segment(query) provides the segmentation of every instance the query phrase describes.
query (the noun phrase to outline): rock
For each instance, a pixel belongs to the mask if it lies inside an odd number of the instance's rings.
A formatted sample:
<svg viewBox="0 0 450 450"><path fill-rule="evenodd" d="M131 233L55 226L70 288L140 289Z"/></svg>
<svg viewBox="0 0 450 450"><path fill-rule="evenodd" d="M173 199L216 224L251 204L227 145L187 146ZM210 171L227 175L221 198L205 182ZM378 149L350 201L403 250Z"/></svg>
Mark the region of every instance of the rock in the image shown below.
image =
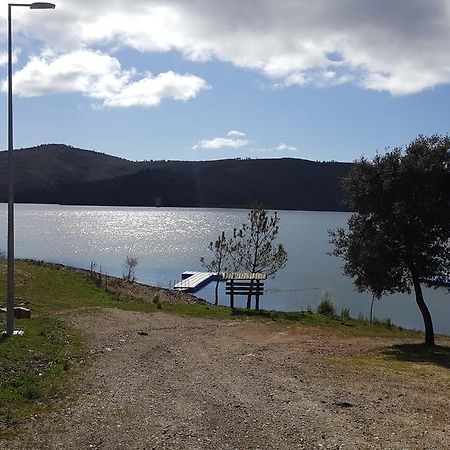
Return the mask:
<svg viewBox="0 0 450 450"><path fill-rule="evenodd" d="M26 318L28 319L31 318L31 311L29 308L21 307L15 307L14 310L14 314L15 318L21 319Z"/></svg>

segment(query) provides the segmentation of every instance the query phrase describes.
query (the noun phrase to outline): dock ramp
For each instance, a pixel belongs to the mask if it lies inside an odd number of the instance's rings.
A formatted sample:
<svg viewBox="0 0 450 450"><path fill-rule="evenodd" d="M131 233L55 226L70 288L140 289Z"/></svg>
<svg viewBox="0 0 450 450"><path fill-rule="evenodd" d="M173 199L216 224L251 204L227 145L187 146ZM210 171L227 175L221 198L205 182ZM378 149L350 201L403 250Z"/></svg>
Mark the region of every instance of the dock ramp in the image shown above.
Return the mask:
<svg viewBox="0 0 450 450"><path fill-rule="evenodd" d="M178 283L173 286L175 290L193 293L203 287L211 281L215 280L217 276L217 273L205 272L184 272L182 275L182 280Z"/></svg>

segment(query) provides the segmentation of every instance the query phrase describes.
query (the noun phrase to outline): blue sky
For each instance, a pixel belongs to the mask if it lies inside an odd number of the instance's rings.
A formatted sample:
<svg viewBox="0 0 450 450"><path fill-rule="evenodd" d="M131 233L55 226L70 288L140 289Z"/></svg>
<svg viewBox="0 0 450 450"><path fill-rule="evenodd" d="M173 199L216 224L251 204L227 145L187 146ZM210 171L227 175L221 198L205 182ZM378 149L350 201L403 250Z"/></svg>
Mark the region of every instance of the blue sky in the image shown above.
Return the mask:
<svg viewBox="0 0 450 450"><path fill-rule="evenodd" d="M31 11L26 8L14 8L15 90L15 147L24 147L53 142L91 149L135 160L291 157L321 160L351 161L363 155L370 157L388 147L405 145L419 134L448 133L450 125L450 2L446 0L398 0L394 2L365 0L230 0L226 2L210 0L137 0L132 3L118 0L60 0L54 11ZM3 87L0 97L0 147L6 148L5 46L0 52L0 68ZM6 43L6 1L0 0L1 40Z"/></svg>

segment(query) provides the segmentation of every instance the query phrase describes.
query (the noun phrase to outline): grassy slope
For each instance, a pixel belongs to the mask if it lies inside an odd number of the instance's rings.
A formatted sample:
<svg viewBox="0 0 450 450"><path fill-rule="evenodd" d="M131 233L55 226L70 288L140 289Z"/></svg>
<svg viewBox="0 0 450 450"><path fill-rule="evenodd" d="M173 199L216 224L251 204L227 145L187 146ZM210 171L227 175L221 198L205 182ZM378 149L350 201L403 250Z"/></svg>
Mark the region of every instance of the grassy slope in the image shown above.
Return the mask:
<svg viewBox="0 0 450 450"><path fill-rule="evenodd" d="M17 320L14 328L24 330L24 336L0 341L0 431L3 425L19 419L45 407L59 397L68 378L67 374L77 366L83 352L82 338L72 330L67 329L54 315L60 309L89 307L104 305L113 307L115 303L108 294L98 289L91 283L79 276L67 271L52 269L18 261L16 267L16 296L30 303L33 313L33 318L29 320ZM5 292L5 266L3 262L0 266L3 275L0 282L0 292ZM0 329L5 330L5 313L0 318Z"/></svg>
<svg viewBox="0 0 450 450"><path fill-rule="evenodd" d="M25 330L24 336L0 340L0 433L9 424L42 409L59 399L69 378L73 376L84 361L85 353L82 337L73 330L69 329L58 320L58 313L63 310L111 307L150 312L156 311L158 307L149 298L149 303L135 303L119 301L79 274L65 269L58 269L22 261L18 261L16 268L16 296L28 301L33 311L33 319L16 320L16 329ZM203 305L189 305L163 304L162 309L167 312L216 319L246 319L250 316L264 320L295 321L308 326L324 327L340 337L367 336L393 338L403 340L413 338L419 341L423 338L420 334L391 327L375 326L359 320L334 320L317 314L305 312L288 313L276 312L255 312ZM377 354L376 358L388 358L416 354L416 361L435 362L441 366L448 364L450 356L448 347L441 347L439 352L431 354L417 346L405 352L405 348L393 349L391 354ZM5 292L5 263L0 261L0 271L3 275L0 281L0 292ZM4 313L0 317L0 329L5 329L5 317Z"/></svg>

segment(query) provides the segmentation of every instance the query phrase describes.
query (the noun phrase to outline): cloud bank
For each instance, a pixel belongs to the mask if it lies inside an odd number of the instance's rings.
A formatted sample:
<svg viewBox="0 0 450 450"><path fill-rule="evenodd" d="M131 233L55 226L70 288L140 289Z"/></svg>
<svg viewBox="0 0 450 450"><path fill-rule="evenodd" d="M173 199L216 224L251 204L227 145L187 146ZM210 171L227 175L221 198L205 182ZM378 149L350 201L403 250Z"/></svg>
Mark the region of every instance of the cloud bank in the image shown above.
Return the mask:
<svg viewBox="0 0 450 450"><path fill-rule="evenodd" d="M170 71L153 76L149 73L139 77L134 70L124 70L117 59L106 54L87 50L80 50L57 56L48 52L44 55L32 57L24 67L15 73L13 80L15 93L24 97L32 97L50 93L58 93L77 92L92 99L100 100L105 107L119 107L142 106L146 107L157 106L163 99L168 98L185 101L194 97L201 91L209 88L206 82L202 79L193 75L181 75ZM4 81L1 89L6 90L6 81Z"/></svg>
<svg viewBox="0 0 450 450"><path fill-rule="evenodd" d="M450 55L447 49L450 38L450 4L448 0L314 0L278 1L268 0L189 0L137 0L130 2L123 0L59 0L56 11L15 11L15 28L34 34L62 58L65 54L102 49L106 54L117 48L132 48L142 52L158 52L177 51L191 61L216 60L230 62L237 67L258 72L276 86L326 85L352 82L365 89L389 92L395 96L416 93L450 81ZM159 90L154 86L162 81L143 81L117 102L126 104L134 98L137 90L151 86L150 92ZM190 98L192 86L188 80L185 95L175 89L169 89L174 98ZM34 62L34 73L47 68ZM35 15L44 15L46 20L37 20ZM55 91L59 90L59 83L55 81ZM96 77L96 68L92 72L89 76Z"/></svg>

